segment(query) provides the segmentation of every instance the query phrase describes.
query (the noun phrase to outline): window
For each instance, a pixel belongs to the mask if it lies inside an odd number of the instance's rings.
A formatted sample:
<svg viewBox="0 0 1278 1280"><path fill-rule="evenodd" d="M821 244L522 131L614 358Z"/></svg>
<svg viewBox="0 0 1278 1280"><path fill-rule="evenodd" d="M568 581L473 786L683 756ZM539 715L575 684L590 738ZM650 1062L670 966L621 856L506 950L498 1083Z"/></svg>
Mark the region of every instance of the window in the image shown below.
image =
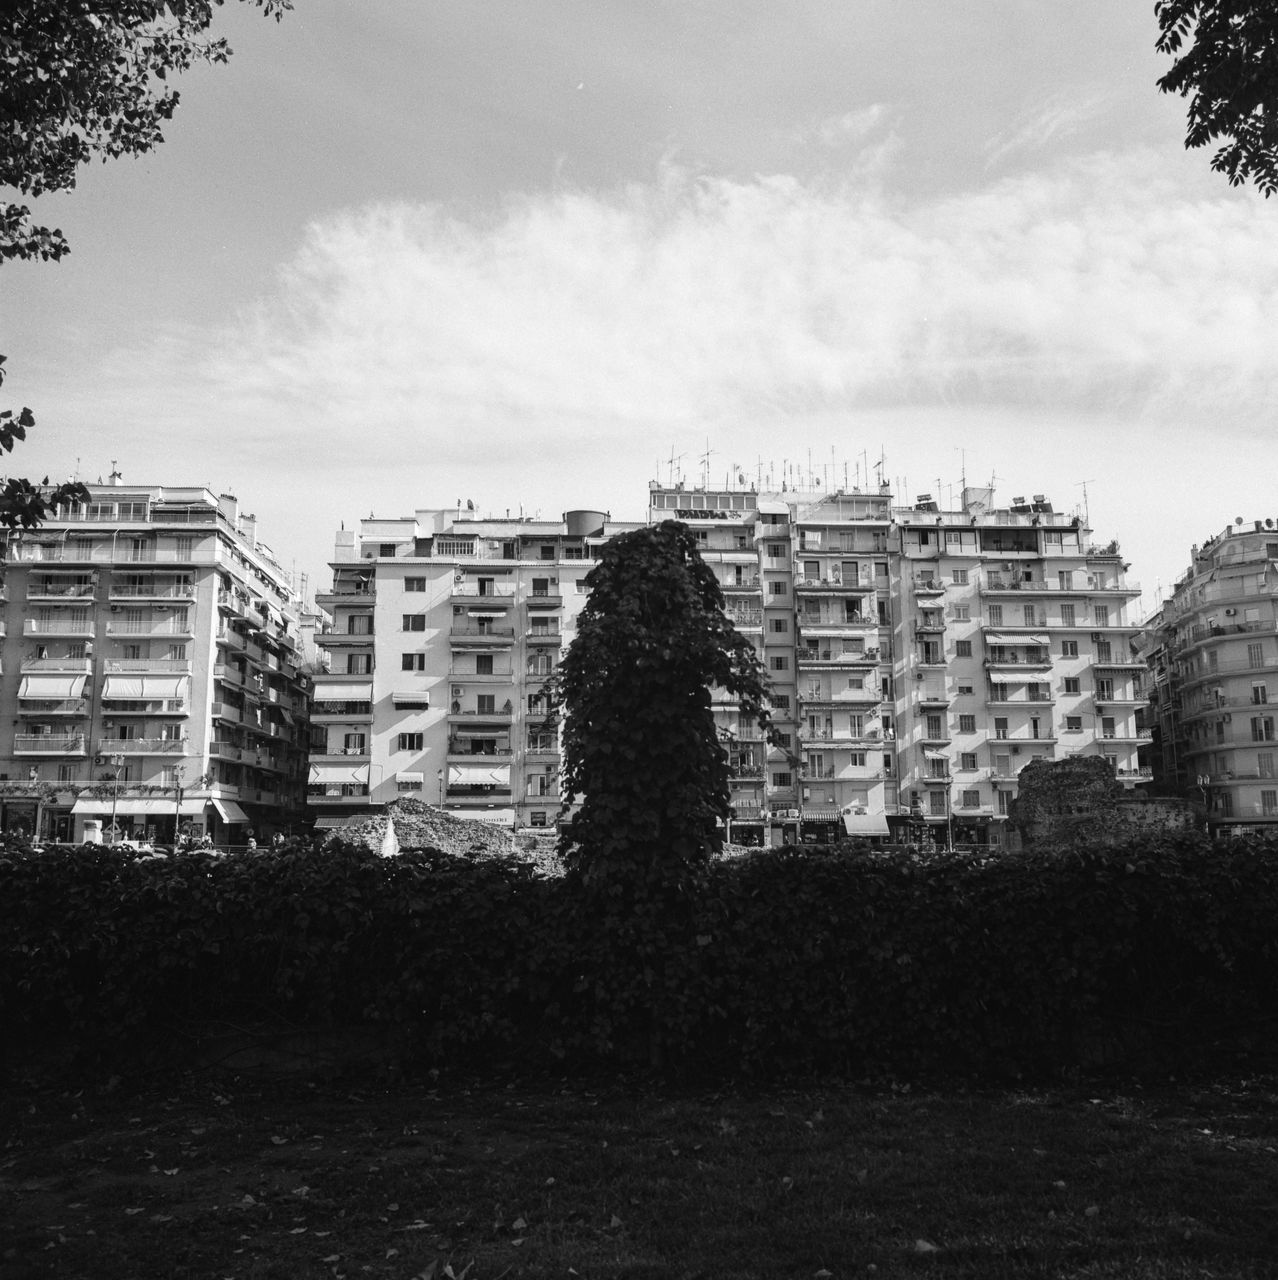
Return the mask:
<svg viewBox="0 0 1278 1280"><path fill-rule="evenodd" d="M1278 791L1269 789L1261 790L1261 808L1262 816L1271 817L1278 816Z"/></svg>
<svg viewBox="0 0 1278 1280"><path fill-rule="evenodd" d="M770 660L770 666L773 671L784 671L788 669L788 655L773 655Z"/></svg>
<svg viewBox="0 0 1278 1280"><path fill-rule="evenodd" d="M358 732L348 732L343 735L343 754L350 755L362 755L366 753L366 735Z"/></svg>
<svg viewBox="0 0 1278 1280"><path fill-rule="evenodd" d="M1101 719L1102 739L1113 739L1115 736L1115 719L1104 715Z"/></svg>
<svg viewBox="0 0 1278 1280"><path fill-rule="evenodd" d="M166 648L166 652L165 656L167 661L185 661L187 658L187 646L184 644L169 644Z"/></svg>
<svg viewBox="0 0 1278 1280"><path fill-rule="evenodd" d="M783 596L786 592L786 583L781 580L774 580L769 582L769 593L774 596Z"/></svg>
<svg viewBox="0 0 1278 1280"><path fill-rule="evenodd" d="M528 735L528 750L534 752L548 752L556 750L556 738L553 731L541 730L531 730Z"/></svg>
<svg viewBox="0 0 1278 1280"><path fill-rule="evenodd" d="M1065 718L1065 731L1071 733L1081 732L1082 728L1082 716L1072 715Z"/></svg>
<svg viewBox="0 0 1278 1280"><path fill-rule="evenodd" d="M1264 665L1263 648L1263 643L1249 643L1247 647L1248 666L1252 668L1258 668Z"/></svg>
<svg viewBox="0 0 1278 1280"><path fill-rule="evenodd" d="M980 794L978 789L971 789L962 791L962 807L967 808L977 808L980 804Z"/></svg>
<svg viewBox="0 0 1278 1280"><path fill-rule="evenodd" d="M576 592L580 594L587 594L588 590L585 579L577 579L574 584Z"/></svg>
<svg viewBox="0 0 1278 1280"><path fill-rule="evenodd" d="M1079 652L1078 647L1078 642L1073 640L1063 640L1061 643L1061 655L1064 657L1077 657Z"/></svg>
<svg viewBox="0 0 1278 1280"><path fill-rule="evenodd" d="M1252 716L1250 722L1252 741L1274 741L1274 721L1272 716Z"/></svg>
<svg viewBox="0 0 1278 1280"><path fill-rule="evenodd" d="M1251 700L1253 704L1263 704L1267 703L1267 685L1262 683L1257 684L1253 684L1251 690Z"/></svg>
<svg viewBox="0 0 1278 1280"><path fill-rule="evenodd" d="M959 717L959 729L961 733L974 733L976 730L976 718L974 714L961 714Z"/></svg>
<svg viewBox="0 0 1278 1280"><path fill-rule="evenodd" d="M347 660L346 673L364 675L373 673L373 654L347 654Z"/></svg>
<svg viewBox="0 0 1278 1280"><path fill-rule="evenodd" d="M960 683L957 687L957 693L960 695L970 695L974 694L975 685Z"/></svg>
<svg viewBox="0 0 1278 1280"><path fill-rule="evenodd" d="M555 548L553 544L542 544L539 550L539 558L543 561L553 561L555 558Z"/></svg>
<svg viewBox="0 0 1278 1280"><path fill-rule="evenodd" d="M353 614L347 617L347 635L373 635L373 619L371 615L365 614Z"/></svg>
<svg viewBox="0 0 1278 1280"><path fill-rule="evenodd" d="M1007 718L1001 717L996 717L994 722L995 730L995 738L1003 740L1008 738L1008 722Z"/></svg>
<svg viewBox="0 0 1278 1280"><path fill-rule="evenodd" d="M394 557L396 553L396 543L379 543L378 552L379 557Z"/></svg>
<svg viewBox="0 0 1278 1280"><path fill-rule="evenodd" d="M425 671L425 653L403 653L401 656L401 670L406 671Z"/></svg>
<svg viewBox="0 0 1278 1280"><path fill-rule="evenodd" d="M788 632L789 628L788 619L781 617L771 619L770 624L770 630L774 633L783 634Z"/></svg>
<svg viewBox="0 0 1278 1280"><path fill-rule="evenodd" d="M490 715L495 714L496 709L495 704L495 695L489 694L481 694L477 696L477 713Z"/></svg>
<svg viewBox="0 0 1278 1280"><path fill-rule="evenodd" d="M929 713L926 717L926 738L934 740L939 740L945 737L941 714Z"/></svg>
<svg viewBox="0 0 1278 1280"><path fill-rule="evenodd" d="M952 614L953 620L965 622L970 620L970 606L966 605L956 605L952 607Z"/></svg>
<svg viewBox="0 0 1278 1280"><path fill-rule="evenodd" d="M978 767L977 762L977 755L973 752L965 752L960 754L960 762L959 766L961 770L974 770Z"/></svg>
<svg viewBox="0 0 1278 1280"><path fill-rule="evenodd" d="M551 594L550 587L550 578L545 578L533 577L531 585L531 595L534 597L546 597Z"/></svg>
<svg viewBox="0 0 1278 1280"><path fill-rule="evenodd" d="M995 682L990 685L991 692L990 700L996 702L1010 701L1009 687L1006 683Z"/></svg>
<svg viewBox="0 0 1278 1280"><path fill-rule="evenodd" d="M946 793L939 789L932 789L929 794L929 812L931 816L945 816L946 810Z"/></svg>
<svg viewBox="0 0 1278 1280"><path fill-rule="evenodd" d="M955 644L955 657L971 657L973 652L972 647L972 642L968 640L958 640Z"/></svg>
<svg viewBox="0 0 1278 1280"><path fill-rule="evenodd" d="M792 745L792 737L791 733L778 731L776 735L777 745L784 749L790 749Z"/></svg>
<svg viewBox="0 0 1278 1280"><path fill-rule="evenodd" d="M1061 617L1061 625L1068 627L1072 627L1076 625L1075 620L1075 607L1073 603L1062 603L1060 607Z"/></svg>
<svg viewBox="0 0 1278 1280"><path fill-rule="evenodd" d="M864 767L867 763L867 752L859 750L855 750L849 753L849 762L852 767Z"/></svg>
<svg viewBox="0 0 1278 1280"><path fill-rule="evenodd" d="M396 783L398 792L419 792L423 790L423 783L421 778L397 778Z"/></svg>
<svg viewBox="0 0 1278 1280"><path fill-rule="evenodd" d="M782 543L769 543L767 546L767 556L771 559L784 559L786 555L786 544ZM810 576L816 576L815 572L816 562L805 562L805 573L810 564L814 571Z"/></svg>
<svg viewBox="0 0 1278 1280"><path fill-rule="evenodd" d="M534 798L554 797L557 793L556 786L556 778L552 775L539 774L531 776L528 780L528 795Z"/></svg>
<svg viewBox="0 0 1278 1280"><path fill-rule="evenodd" d="M1028 626L1032 626L1036 625L1036 610L1034 604L1027 604L1022 607L1024 625Z"/></svg>
<svg viewBox="0 0 1278 1280"><path fill-rule="evenodd" d="M421 751L423 748L424 736L422 732L408 732L397 735L397 751Z"/></svg>
<svg viewBox="0 0 1278 1280"><path fill-rule="evenodd" d="M423 577L406 577L404 580L404 591L419 593L426 591L426 579Z"/></svg>
<svg viewBox="0 0 1278 1280"><path fill-rule="evenodd" d="M1274 752L1259 752L1257 755L1257 767L1258 775L1262 778L1272 778L1275 776L1274 769Z"/></svg>
<svg viewBox="0 0 1278 1280"><path fill-rule="evenodd" d="M1081 685L1080 678L1076 677L1065 677L1063 681L1063 686L1065 694L1079 694L1081 691Z"/></svg>
<svg viewBox="0 0 1278 1280"><path fill-rule="evenodd" d="M994 626L1002 625L1003 621L1003 609L1001 605L995 604L988 605L989 623Z"/></svg>
<svg viewBox="0 0 1278 1280"><path fill-rule="evenodd" d="M894 758L891 753L884 753L882 758L884 776L891 777L894 773Z"/></svg>
<svg viewBox="0 0 1278 1280"><path fill-rule="evenodd" d="M969 571L965 569L956 569L952 571L952 581L954 585L968 585L969 581Z"/></svg>
<svg viewBox="0 0 1278 1280"><path fill-rule="evenodd" d="M530 825L533 827L545 827L548 825L546 812L542 810L537 810L530 813Z"/></svg>
<svg viewBox="0 0 1278 1280"><path fill-rule="evenodd" d="M789 788L792 784L792 774L788 771L776 771L771 774L771 785L776 788Z"/></svg>
<svg viewBox="0 0 1278 1280"><path fill-rule="evenodd" d="M773 694L770 699L774 710L788 712L790 709L790 699L789 695L783 694Z"/></svg>
<svg viewBox="0 0 1278 1280"><path fill-rule="evenodd" d="M402 617L402 630L405 632L423 632L426 628L426 618L424 614L404 614Z"/></svg>
<svg viewBox="0 0 1278 1280"><path fill-rule="evenodd" d="M490 675L494 673L494 656L490 654L476 654L476 674L483 675Z"/></svg>

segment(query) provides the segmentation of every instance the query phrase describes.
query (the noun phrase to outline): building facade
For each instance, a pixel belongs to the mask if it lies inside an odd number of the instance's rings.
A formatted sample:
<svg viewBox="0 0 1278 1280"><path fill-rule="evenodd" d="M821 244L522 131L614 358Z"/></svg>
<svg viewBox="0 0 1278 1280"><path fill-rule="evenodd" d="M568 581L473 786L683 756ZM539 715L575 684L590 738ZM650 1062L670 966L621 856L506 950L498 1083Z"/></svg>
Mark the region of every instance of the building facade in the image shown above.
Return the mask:
<svg viewBox="0 0 1278 1280"><path fill-rule="evenodd" d="M585 599L584 579L605 540L625 528L597 511L570 511L561 521L482 519L461 508L452 511L423 509L404 519L369 519L336 537L332 589L316 598L332 615L332 627L315 641L329 655L328 671L316 674L308 798L323 828L405 795L423 799L457 813L514 827L552 828L559 808L560 738L548 715L544 685L573 635L575 619Z"/></svg>
<svg viewBox="0 0 1278 1280"><path fill-rule="evenodd" d="M724 701L720 729L731 755L737 840L826 839L845 831L871 837L1002 846L1014 842L1006 823L1020 769L1032 760L1094 754L1105 757L1125 785L1135 786L1150 777L1137 752L1148 735L1135 720L1144 703L1143 663L1132 650L1138 630L1126 611L1140 589L1127 583L1118 545L1095 546L1080 519L1054 512L1044 497L996 509L991 489L967 489L959 510L943 511L925 494L911 507L893 506L890 491L844 493L707 491L655 486L650 488L649 519L683 519L697 529L704 558L716 568L731 617L758 645L773 684L773 710L782 746L769 749Z"/></svg>
<svg viewBox="0 0 1278 1280"><path fill-rule="evenodd" d="M1191 551L1191 563L1142 634L1142 647L1149 664L1157 708L1155 764L1165 789L1206 802L1210 830L1226 834L1278 827L1278 785L1274 702L1278 702L1278 530L1273 519L1246 524L1239 520Z"/></svg>
<svg viewBox="0 0 1278 1280"><path fill-rule="evenodd" d="M695 530L701 553L720 581L728 614L756 646L771 681L777 744L766 743L726 694L714 695L716 722L731 765L732 839L744 843L833 838L850 832L870 838L1006 845L1017 774L1030 760L1099 754L1129 787L1149 778L1137 755L1149 732L1135 723L1146 696L1127 608L1140 589L1127 583L1118 545L1096 546L1080 518L1056 513L1044 497L996 509L991 490L966 489L959 510L943 511L926 495L910 507L894 506L889 488L835 493L698 488L649 485L647 520L679 519ZM309 797L327 825L409 793L458 812L528 828L552 825L558 810L559 738L539 690L572 637L589 567L606 539L623 528L596 512L571 512L560 522L480 520L472 512L423 510L404 520L370 520L338 536L332 591L318 598L334 614L333 630L317 640L331 654L330 671L317 677Z"/></svg>
<svg viewBox="0 0 1278 1280"><path fill-rule="evenodd" d="M37 530L12 532L4 538L0 696L5 728L0 740L0 823L47 839L72 842L112 836L171 841L179 831L234 843L303 825L309 683L298 652L298 603L282 570L234 498L201 488L123 485L115 475L112 484L89 486L91 501L64 508Z"/></svg>

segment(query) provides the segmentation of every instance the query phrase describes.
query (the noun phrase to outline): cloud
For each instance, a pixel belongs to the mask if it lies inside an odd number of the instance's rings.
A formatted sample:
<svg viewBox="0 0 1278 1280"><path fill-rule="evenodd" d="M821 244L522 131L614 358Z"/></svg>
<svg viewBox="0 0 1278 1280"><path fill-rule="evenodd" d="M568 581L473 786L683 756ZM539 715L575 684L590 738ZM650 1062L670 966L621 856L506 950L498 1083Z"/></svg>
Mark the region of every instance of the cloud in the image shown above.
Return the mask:
<svg viewBox="0 0 1278 1280"><path fill-rule="evenodd" d="M1052 96L1033 110L1022 114L1009 128L988 141L984 149L986 154L985 169L993 169L1012 156L1028 152L1037 153L1075 137L1089 121L1100 118L1113 109L1115 94L1112 89L1086 91L1076 89Z"/></svg>
<svg viewBox="0 0 1278 1280"><path fill-rule="evenodd" d="M1260 205L1226 193L1189 197L1160 180L1155 158L1092 156L1059 169L908 207L855 185L767 176L745 183L678 174L607 196L571 191L523 200L483 219L436 207L378 206L317 222L271 296L204 355L182 360L201 397L213 389L240 421L272 421L286 433L352 421L465 429L459 452L480 437L505 441L521 422L580 439L705 422L782 419L802 412L867 406L1021 404L1260 417L1271 403L1278 367L1278 246Z"/></svg>

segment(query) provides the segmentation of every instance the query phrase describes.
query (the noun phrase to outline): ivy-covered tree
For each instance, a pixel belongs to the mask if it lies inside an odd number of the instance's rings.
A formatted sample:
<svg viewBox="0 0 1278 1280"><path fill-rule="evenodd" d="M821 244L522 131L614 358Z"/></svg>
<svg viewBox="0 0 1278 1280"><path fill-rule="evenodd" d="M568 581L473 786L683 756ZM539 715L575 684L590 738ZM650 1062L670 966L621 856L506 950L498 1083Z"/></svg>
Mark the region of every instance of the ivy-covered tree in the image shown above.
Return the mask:
<svg viewBox="0 0 1278 1280"><path fill-rule="evenodd" d="M1157 82L1160 90L1189 98L1187 149L1223 141L1210 163L1213 169L1226 175L1232 186L1252 181L1267 198L1278 190L1278 7L1269 0L1156 0L1155 10L1160 32L1156 49L1176 58L1172 68Z"/></svg>
<svg viewBox="0 0 1278 1280"><path fill-rule="evenodd" d="M725 614L723 596L712 569L701 559L694 535L685 524L671 521L617 535L604 546L600 561L587 576L588 600L577 621L577 634L556 674L552 700L565 711L563 784L565 813L574 801L581 802L562 829L560 849L567 867L593 883L678 890L695 882L723 840L719 822L728 816L730 795L728 757L715 728L711 687L725 691L737 702L742 716L771 732L766 676L756 651Z"/></svg>
<svg viewBox="0 0 1278 1280"><path fill-rule="evenodd" d="M36 527L61 504L88 501L90 496L86 487L76 481L67 482L51 487L47 477L37 486L22 478L8 478L0 489L0 528L10 530ZM16 414L10 410L0 411L0 453L9 453L18 441L24 440L29 429L34 426L34 417L29 409L25 408ZM4 379L4 357L0 355L0 386Z"/></svg>

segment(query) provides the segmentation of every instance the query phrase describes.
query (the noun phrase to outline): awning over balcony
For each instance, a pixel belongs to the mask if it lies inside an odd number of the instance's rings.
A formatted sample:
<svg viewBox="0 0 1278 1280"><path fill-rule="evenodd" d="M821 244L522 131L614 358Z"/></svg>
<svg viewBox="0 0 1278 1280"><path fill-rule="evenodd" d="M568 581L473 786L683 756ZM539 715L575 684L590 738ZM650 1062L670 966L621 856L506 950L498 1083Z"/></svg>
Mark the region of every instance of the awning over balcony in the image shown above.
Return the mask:
<svg viewBox="0 0 1278 1280"><path fill-rule="evenodd" d="M357 765L333 763L317 763L310 766L309 781L314 784L367 784L369 776L369 765Z"/></svg>
<svg viewBox="0 0 1278 1280"><path fill-rule="evenodd" d="M23 677L18 694L19 699L43 699L60 700L76 698L81 696L87 676L55 673L27 675Z"/></svg>
<svg viewBox="0 0 1278 1280"><path fill-rule="evenodd" d="M426 691L415 692L411 691L396 691L391 694L392 703L395 707L423 709L429 709L430 703L430 694Z"/></svg>
<svg viewBox="0 0 1278 1280"><path fill-rule="evenodd" d="M1046 647L1049 641L1047 636L990 632L986 632L984 636L985 643L989 645Z"/></svg>
<svg viewBox="0 0 1278 1280"><path fill-rule="evenodd" d="M247 815L238 803L232 800L214 797L211 801L213 807L223 821L229 823L247 823L248 819Z"/></svg>
<svg viewBox="0 0 1278 1280"><path fill-rule="evenodd" d="M177 809L184 816L189 817L202 815L206 802L202 799L183 799L179 808L175 799L167 799L154 797L140 798L121 796L114 805L114 813L125 816L144 815L172 816ZM111 798L81 797L74 802L71 812L75 814L109 816L113 811L113 802Z"/></svg>
<svg viewBox="0 0 1278 1280"><path fill-rule="evenodd" d="M317 684L313 696L315 701L372 701L372 681L342 682Z"/></svg>
<svg viewBox="0 0 1278 1280"><path fill-rule="evenodd" d="M136 673L127 675L107 675L102 697L111 700L158 700L173 699L182 696L187 677L183 675L161 675Z"/></svg>
<svg viewBox="0 0 1278 1280"><path fill-rule="evenodd" d="M401 772L395 774L396 783L415 784L419 786L424 785L424 774L421 772Z"/></svg>
<svg viewBox="0 0 1278 1280"><path fill-rule="evenodd" d="M926 759L933 760L948 761L949 757L947 753L938 751L925 750L924 754Z"/></svg>
<svg viewBox="0 0 1278 1280"><path fill-rule="evenodd" d="M510 766L450 765L448 778L449 786L492 786L506 788L510 787Z"/></svg>
<svg viewBox="0 0 1278 1280"><path fill-rule="evenodd" d="M784 502L777 499L760 498L756 504L756 510L762 514L789 515L789 506Z"/></svg>
<svg viewBox="0 0 1278 1280"><path fill-rule="evenodd" d="M852 814L844 812L843 821L846 832L851 835L888 835L888 827L885 815L881 813Z"/></svg>

